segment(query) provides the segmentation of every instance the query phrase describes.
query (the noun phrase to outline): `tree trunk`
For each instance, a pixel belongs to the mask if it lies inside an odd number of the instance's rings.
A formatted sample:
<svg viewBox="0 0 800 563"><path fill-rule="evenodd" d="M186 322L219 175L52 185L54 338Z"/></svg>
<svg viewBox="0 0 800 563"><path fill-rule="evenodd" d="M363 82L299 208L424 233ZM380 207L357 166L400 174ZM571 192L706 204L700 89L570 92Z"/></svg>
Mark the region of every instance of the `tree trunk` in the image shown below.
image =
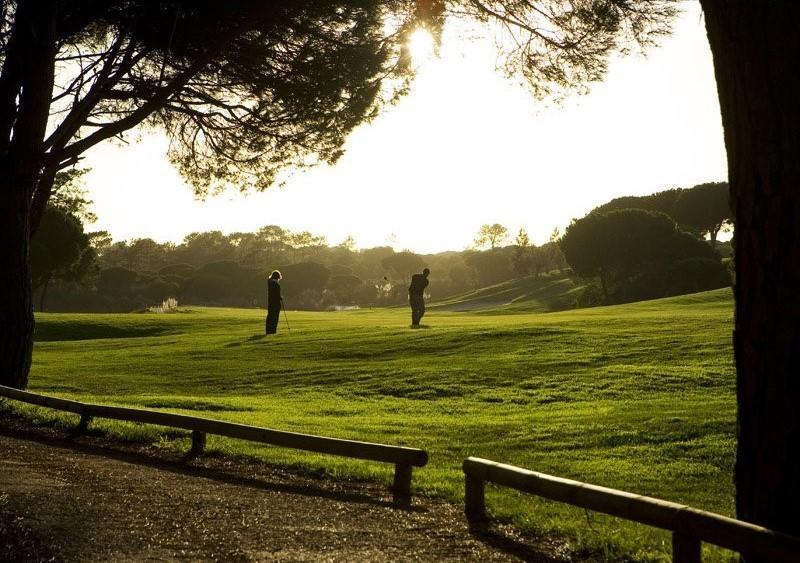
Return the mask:
<svg viewBox="0 0 800 563"><path fill-rule="evenodd" d="M735 216L736 310L734 344L737 375L738 443L735 473L737 517L800 537L800 314L800 73L796 72L800 54L800 2L786 0L754 1L702 0L715 69L728 159L731 200Z"/></svg>
<svg viewBox="0 0 800 563"><path fill-rule="evenodd" d="M13 190L10 194L3 192L0 207L0 239L3 243L0 247L0 384L22 389L26 387L31 360L34 324L29 264L28 260L29 242L29 199L26 194ZM9 186L1 186L7 190Z"/></svg>
<svg viewBox="0 0 800 563"><path fill-rule="evenodd" d="M37 231L48 202L52 194L56 172L55 168L51 166L42 171L35 187L31 205L30 228L31 237L33 237Z"/></svg>
<svg viewBox="0 0 800 563"><path fill-rule="evenodd" d="M7 51L7 57L16 57L15 61L6 60L0 82L5 86L12 83L17 90L13 92L15 117L10 140L2 139L0 158L0 268L0 384L21 388L26 387L30 368L34 327L33 306L29 260L31 199L42 164L42 147L48 119L54 76L56 0L19 2L15 15L13 36L14 48Z"/></svg>

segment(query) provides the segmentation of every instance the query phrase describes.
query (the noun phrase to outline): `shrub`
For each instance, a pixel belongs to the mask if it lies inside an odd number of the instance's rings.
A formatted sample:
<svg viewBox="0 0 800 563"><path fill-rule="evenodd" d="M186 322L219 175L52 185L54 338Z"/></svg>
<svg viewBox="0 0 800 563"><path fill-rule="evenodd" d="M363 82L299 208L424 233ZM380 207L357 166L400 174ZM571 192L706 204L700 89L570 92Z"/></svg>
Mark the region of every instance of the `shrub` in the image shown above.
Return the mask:
<svg viewBox="0 0 800 563"><path fill-rule="evenodd" d="M159 306L150 307L148 310L155 313L173 313L177 312L178 308L178 300L172 297L169 297L163 301Z"/></svg>

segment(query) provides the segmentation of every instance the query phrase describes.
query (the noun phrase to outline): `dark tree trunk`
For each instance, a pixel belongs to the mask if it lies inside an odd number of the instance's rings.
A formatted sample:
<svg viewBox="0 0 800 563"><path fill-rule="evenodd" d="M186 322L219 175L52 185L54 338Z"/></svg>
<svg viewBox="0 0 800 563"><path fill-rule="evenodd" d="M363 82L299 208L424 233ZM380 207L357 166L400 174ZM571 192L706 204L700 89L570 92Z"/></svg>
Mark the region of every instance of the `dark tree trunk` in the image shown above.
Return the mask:
<svg viewBox="0 0 800 563"><path fill-rule="evenodd" d="M732 204L735 216L736 310L734 344L737 375L738 443L735 474L737 517L800 537L800 75L797 71L800 53L800 3L793 0L748 1L702 0L714 62L727 150Z"/></svg>
<svg viewBox="0 0 800 563"><path fill-rule="evenodd" d="M32 238L38 229L40 223L53 189L56 172L55 168L51 166L42 171L39 177L34 190L31 205L30 232Z"/></svg>
<svg viewBox="0 0 800 563"><path fill-rule="evenodd" d="M31 199L43 162L42 146L48 118L54 75L56 1L52 0L19 2L12 37L13 48L9 48L3 70L0 106L6 111L9 95L14 99L15 113L10 140L6 138L7 130L2 130L0 161L0 272L0 384L21 388L26 387L31 363L34 324L29 260ZM0 126L5 127L10 123L3 118Z"/></svg>
<svg viewBox="0 0 800 563"><path fill-rule="evenodd" d="M26 388L31 360L34 324L28 255L29 245L29 197L23 192L16 190L8 194L3 192L0 207L0 238L3 242L0 246L0 335L0 384L20 388ZM5 192L10 186L2 186Z"/></svg>
<svg viewBox="0 0 800 563"><path fill-rule="evenodd" d="M720 226L715 226L714 228L710 229L709 233L711 245L712 247L716 248L717 237L719 232L721 228L721 224Z"/></svg>

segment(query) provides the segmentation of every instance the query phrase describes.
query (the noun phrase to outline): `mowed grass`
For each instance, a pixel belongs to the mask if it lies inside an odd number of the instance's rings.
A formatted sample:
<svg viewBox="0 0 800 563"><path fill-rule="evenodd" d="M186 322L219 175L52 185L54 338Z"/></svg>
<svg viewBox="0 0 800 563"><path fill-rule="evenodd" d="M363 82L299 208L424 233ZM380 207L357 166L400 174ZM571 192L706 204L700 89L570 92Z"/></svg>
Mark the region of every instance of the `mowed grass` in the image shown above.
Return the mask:
<svg viewBox="0 0 800 563"><path fill-rule="evenodd" d="M325 313L289 312L290 332L282 322L278 336L262 337L264 311L196 308L172 315L39 314L30 390L81 400L160 409L281 429L425 448L431 453L429 466L414 472L414 490L459 500L463 497L462 460L471 454L535 470L675 501L729 515L733 513L732 473L735 443L735 386L731 342L733 308L729 289L701 294L621 306L548 313L429 313L424 320L428 328L409 330L407 310L383 309ZM490 487L487 503L492 513L535 532L564 535L577 548L590 548L610 559L667 560L670 552L670 535L650 528ZM326 471L333 476L366 478L390 483L391 466L256 445L211 436L209 449L229 455L244 455ZM99 420L98 427L125 437L156 441L166 447L189 447L186 434ZM729 553L705 548L711 560L728 559Z"/></svg>
<svg viewBox="0 0 800 563"><path fill-rule="evenodd" d="M546 312L559 311L573 308L579 294L586 286L578 285L566 275L552 272L541 276L530 276L509 280L495 285L473 290L430 304L429 309L435 310L461 312L490 310L501 308L506 312Z"/></svg>

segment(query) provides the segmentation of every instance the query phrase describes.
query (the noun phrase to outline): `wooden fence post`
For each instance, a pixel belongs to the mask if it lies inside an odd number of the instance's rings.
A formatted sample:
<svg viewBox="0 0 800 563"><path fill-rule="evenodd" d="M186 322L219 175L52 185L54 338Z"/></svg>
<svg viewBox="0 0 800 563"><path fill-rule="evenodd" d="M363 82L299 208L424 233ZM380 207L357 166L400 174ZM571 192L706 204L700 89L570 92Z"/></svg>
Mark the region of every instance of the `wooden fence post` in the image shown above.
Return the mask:
<svg viewBox="0 0 800 563"><path fill-rule="evenodd" d="M398 463L395 466L394 480L392 489L397 500L407 500L411 495L412 466L404 464Z"/></svg>
<svg viewBox="0 0 800 563"><path fill-rule="evenodd" d="M672 535L672 547L673 563L699 563L702 561L701 552L701 541L696 538L675 531Z"/></svg>
<svg viewBox="0 0 800 563"><path fill-rule="evenodd" d="M465 473L465 512L469 521L482 521L487 519L485 503L485 481L479 477Z"/></svg>
<svg viewBox="0 0 800 563"><path fill-rule="evenodd" d="M197 457L203 454L205 448L206 442L206 433L201 431L193 430L192 433L192 445L189 454L192 457Z"/></svg>
<svg viewBox="0 0 800 563"><path fill-rule="evenodd" d="M88 413L82 413L79 424L77 429L77 433L81 434L85 433L88 429L88 427L91 422L92 418Z"/></svg>

